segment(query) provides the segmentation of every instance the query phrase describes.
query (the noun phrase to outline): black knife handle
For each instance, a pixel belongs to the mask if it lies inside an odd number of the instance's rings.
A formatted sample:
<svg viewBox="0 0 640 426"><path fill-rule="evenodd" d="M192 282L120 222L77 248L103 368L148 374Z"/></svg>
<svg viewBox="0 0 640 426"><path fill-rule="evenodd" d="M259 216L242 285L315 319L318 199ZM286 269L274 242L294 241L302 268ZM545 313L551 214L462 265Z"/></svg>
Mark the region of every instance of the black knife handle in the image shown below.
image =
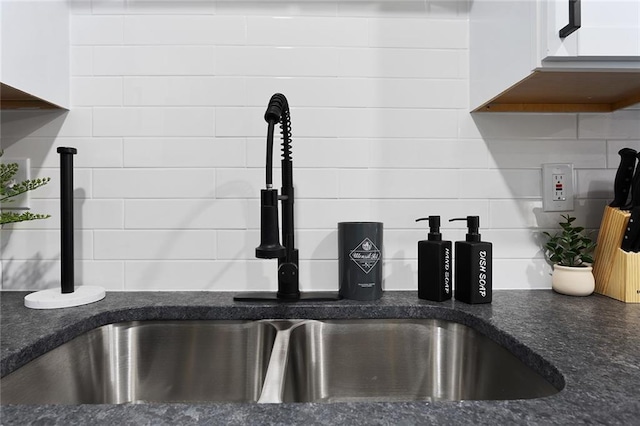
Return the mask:
<svg viewBox="0 0 640 426"><path fill-rule="evenodd" d="M621 246L622 250L629 252L637 252L640 248L640 207L634 207L631 212L631 215L627 223Z"/></svg>
<svg viewBox="0 0 640 426"><path fill-rule="evenodd" d="M624 210L630 210L634 207L640 206L640 152L635 156L639 160L636 167L631 183L631 196L629 204L623 207Z"/></svg>
<svg viewBox="0 0 640 426"><path fill-rule="evenodd" d="M621 158L614 182L614 200L608 205L611 207L621 207L625 206L627 201L635 166L637 151L631 148L623 148L618 153Z"/></svg>

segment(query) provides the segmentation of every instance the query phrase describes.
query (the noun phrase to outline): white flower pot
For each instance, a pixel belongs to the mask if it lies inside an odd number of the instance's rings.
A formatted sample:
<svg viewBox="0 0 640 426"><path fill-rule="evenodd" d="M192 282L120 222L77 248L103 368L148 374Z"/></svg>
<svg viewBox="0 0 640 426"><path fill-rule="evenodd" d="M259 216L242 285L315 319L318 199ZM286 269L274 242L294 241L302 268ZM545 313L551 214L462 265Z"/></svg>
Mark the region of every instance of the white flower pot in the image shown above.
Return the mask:
<svg viewBox="0 0 640 426"><path fill-rule="evenodd" d="M577 267L570 267L557 265L553 264L552 285L553 290L562 294L574 296L587 296L593 293L595 288L595 281L591 266Z"/></svg>

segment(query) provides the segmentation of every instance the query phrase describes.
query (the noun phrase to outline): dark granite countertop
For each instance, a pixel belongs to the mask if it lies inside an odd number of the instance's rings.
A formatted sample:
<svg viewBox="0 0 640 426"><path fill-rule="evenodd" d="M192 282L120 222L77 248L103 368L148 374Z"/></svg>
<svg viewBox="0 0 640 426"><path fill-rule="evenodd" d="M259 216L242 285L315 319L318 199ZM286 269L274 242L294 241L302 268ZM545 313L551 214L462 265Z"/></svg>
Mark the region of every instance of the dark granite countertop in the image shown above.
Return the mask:
<svg viewBox="0 0 640 426"><path fill-rule="evenodd" d="M532 291L495 291L492 305L469 305L454 301L439 303L418 300L416 292L388 292L378 301L301 302L290 304L233 302L231 293L199 292L109 292L104 300L91 305L55 310L31 310L23 306L24 292L2 292L0 308L1 376L5 375L34 358L86 331L102 325L121 321L161 319L364 318L442 318L469 325L502 344L528 364L550 378L564 377L564 388L557 395L530 400L435 402L251 404L247 403L1 406L0 420L3 425L46 424L154 424L394 424L597 424L637 424L640 418L640 305L626 304L598 295L583 298L564 296L545 290Z"/></svg>

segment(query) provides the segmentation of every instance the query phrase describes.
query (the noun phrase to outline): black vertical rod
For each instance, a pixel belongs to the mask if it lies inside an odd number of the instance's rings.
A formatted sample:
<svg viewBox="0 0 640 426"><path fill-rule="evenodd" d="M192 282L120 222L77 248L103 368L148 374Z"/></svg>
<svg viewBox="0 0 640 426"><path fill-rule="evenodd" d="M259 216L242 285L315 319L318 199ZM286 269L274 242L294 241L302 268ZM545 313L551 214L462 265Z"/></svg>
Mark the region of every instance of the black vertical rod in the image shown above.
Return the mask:
<svg viewBox="0 0 640 426"><path fill-rule="evenodd" d="M60 155L60 216L61 230L61 293L74 293L74 228L73 205L74 200L73 193L74 188L73 179L73 157L77 152L76 148L66 147L58 147L57 151Z"/></svg>

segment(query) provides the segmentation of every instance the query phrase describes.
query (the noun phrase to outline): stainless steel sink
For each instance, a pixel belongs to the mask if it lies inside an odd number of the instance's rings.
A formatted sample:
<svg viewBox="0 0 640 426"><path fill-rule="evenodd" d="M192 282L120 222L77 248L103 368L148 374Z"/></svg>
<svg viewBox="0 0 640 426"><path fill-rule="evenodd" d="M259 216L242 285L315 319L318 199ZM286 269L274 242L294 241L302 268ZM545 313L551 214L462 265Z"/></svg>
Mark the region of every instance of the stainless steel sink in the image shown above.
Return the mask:
<svg viewBox="0 0 640 426"><path fill-rule="evenodd" d="M470 327L448 321L427 319L380 319L372 320L154 321L121 323L104 326L84 334L41 356L0 380L1 404L105 404L156 402L256 402L265 403L298 402L450 400L535 398L556 394L559 390L501 346Z"/></svg>
<svg viewBox="0 0 640 426"><path fill-rule="evenodd" d="M308 321L292 330L290 338L290 354L285 365L283 402L393 401L432 400L495 400L536 398L556 394L559 390L504 348L480 333L464 325L441 320L409 320L396 320Z"/></svg>
<svg viewBox="0 0 640 426"><path fill-rule="evenodd" d="M115 404L119 403L220 401L247 402L256 401L260 395L277 329L269 322L251 321L148 321L121 323L103 326L80 336L43 355L0 380L2 404Z"/></svg>

